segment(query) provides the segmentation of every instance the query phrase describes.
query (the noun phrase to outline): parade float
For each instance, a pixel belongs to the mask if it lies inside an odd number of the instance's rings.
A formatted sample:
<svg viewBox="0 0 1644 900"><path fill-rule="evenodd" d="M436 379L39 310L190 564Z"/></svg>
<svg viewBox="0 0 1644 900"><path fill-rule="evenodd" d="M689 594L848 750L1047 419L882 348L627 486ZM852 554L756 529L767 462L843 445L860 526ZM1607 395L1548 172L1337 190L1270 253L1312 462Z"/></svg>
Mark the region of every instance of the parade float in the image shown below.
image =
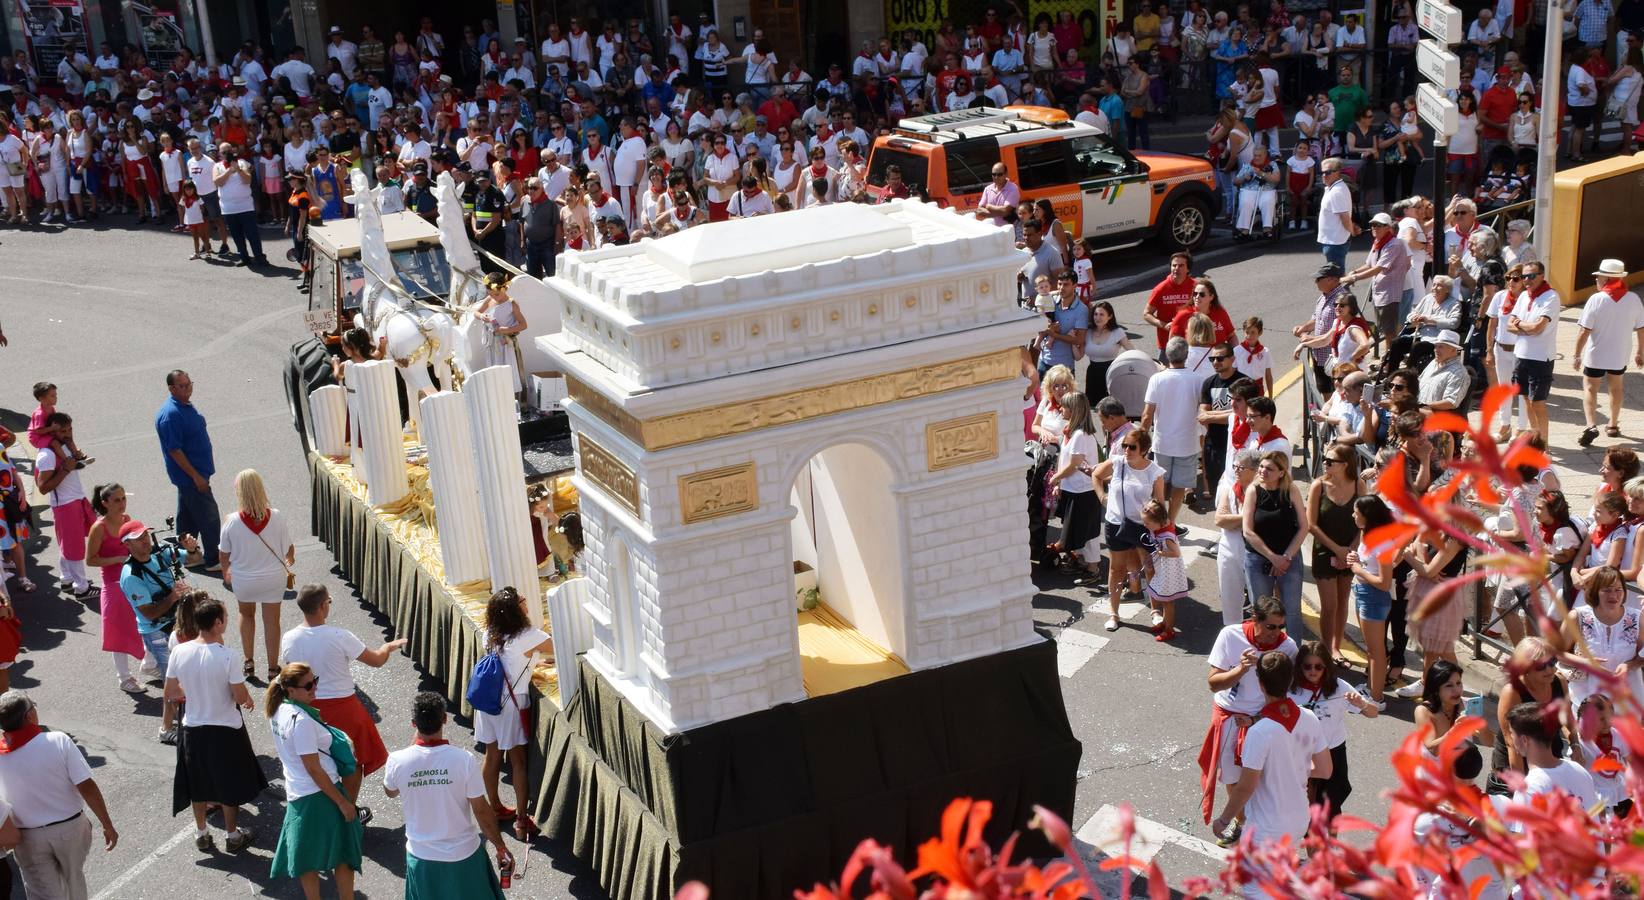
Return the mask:
<svg viewBox="0 0 1644 900"><path fill-rule="evenodd" d="M661 239L561 256L555 278L510 286L544 293L553 326L530 343L557 386L574 449L548 468L526 462L507 367L468 368L458 339L451 385L421 386L415 415L396 415L394 381L412 382L393 359L355 364L346 378L360 413L354 417L334 385L309 391L306 402L315 529L364 598L391 618L412 655L458 700L483 644L483 601L494 587L516 586L554 637L557 665L538 668L532 761L538 824L592 866L603 889L618 900L668 897L685 880L703 880L718 898L787 896L794 886L832 877L862 838L912 847L955 795L990 798L1002 823L1026 821L1034 803L1071 816L1079 748L1065 714L1053 644L1033 629L1022 473L1020 349L1041 325L1014 302L1020 256L1005 230L926 204L902 201L879 206L844 205L703 226ZM363 328L397 303L379 215L361 203ZM442 240L457 282L468 275L466 235L444 226ZM443 308L461 330L472 300L450 287ZM580 518L580 542L570 543L545 524Z"/></svg>

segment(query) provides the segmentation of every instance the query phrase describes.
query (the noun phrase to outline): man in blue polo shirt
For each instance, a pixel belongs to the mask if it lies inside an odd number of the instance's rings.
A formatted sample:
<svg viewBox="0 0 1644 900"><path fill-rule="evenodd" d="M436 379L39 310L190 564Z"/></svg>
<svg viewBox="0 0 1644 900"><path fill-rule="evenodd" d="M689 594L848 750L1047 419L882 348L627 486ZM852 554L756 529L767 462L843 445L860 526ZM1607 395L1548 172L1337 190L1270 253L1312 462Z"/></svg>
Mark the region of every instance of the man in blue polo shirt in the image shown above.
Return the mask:
<svg viewBox="0 0 1644 900"><path fill-rule="evenodd" d="M211 443L205 419L190 402L193 386L190 376L182 370L174 370L165 377L170 396L157 413L155 425L169 480L178 490L176 528L177 534L198 534L203 552L203 561L208 573L221 571L218 548L221 518L209 481L215 470Z"/></svg>

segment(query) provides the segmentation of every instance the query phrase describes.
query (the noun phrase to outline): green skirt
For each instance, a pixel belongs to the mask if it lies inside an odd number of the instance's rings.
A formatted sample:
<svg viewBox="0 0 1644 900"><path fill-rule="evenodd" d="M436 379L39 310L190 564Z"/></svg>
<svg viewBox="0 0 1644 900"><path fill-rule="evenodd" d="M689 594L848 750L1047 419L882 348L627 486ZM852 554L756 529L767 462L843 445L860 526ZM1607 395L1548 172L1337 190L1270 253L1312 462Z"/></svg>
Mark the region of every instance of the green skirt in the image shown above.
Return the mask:
<svg viewBox="0 0 1644 900"><path fill-rule="evenodd" d="M407 852L405 874L405 900L439 900L487 898L494 900L505 900L497 874L486 852L486 846L482 843L468 858L456 862L424 861Z"/></svg>
<svg viewBox="0 0 1644 900"><path fill-rule="evenodd" d="M345 864L357 873L361 869L363 828L357 820L345 823L335 803L321 791L287 803L284 819L271 864L271 877L296 877L307 872L329 872Z"/></svg>

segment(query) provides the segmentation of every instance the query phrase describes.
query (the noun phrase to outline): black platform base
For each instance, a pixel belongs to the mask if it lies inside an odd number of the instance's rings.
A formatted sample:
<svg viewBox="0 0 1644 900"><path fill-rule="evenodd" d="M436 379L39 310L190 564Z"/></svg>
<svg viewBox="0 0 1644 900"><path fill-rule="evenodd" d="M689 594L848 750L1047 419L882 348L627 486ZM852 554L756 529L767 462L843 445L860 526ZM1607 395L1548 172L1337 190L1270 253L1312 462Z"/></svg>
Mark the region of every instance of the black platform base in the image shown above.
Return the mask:
<svg viewBox="0 0 1644 900"><path fill-rule="evenodd" d="M704 881L715 900L787 897L797 888L833 881L857 844L866 836L891 846L911 870L919 843L937 835L942 810L956 796L993 800L995 810L987 838L995 846L1028 822L1037 803L1071 820L1080 745L1072 735L1063 704L1054 645L1046 641L1025 648L921 672L667 736L657 730L580 658L582 691L539 737L545 738L538 818L549 835L569 839L574 853L597 869L601 885L617 900L666 900L686 880ZM1025 833L1018 854L1050 854L1049 847Z"/></svg>

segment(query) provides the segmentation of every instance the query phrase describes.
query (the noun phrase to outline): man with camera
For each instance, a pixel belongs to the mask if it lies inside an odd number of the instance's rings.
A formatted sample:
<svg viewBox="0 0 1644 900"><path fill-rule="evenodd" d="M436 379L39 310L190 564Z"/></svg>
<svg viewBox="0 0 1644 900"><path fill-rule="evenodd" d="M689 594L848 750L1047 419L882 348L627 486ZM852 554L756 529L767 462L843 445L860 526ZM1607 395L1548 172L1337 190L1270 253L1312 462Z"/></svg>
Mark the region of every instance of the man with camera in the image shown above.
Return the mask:
<svg viewBox="0 0 1644 900"><path fill-rule="evenodd" d="M254 174L251 161L241 157L239 150L234 144L225 141L219 145L219 160L214 167L212 179L217 188L220 209L243 265L262 267L270 264L262 248L252 188Z"/></svg>
<svg viewBox="0 0 1644 900"><path fill-rule="evenodd" d="M136 613L137 629L145 648L155 661L158 677L165 679L169 662L168 637L174 625L176 605L191 587L183 578L183 553L197 550L199 544L192 535L183 535L182 539L157 548L153 533L141 522L133 519L120 528L119 537L129 554L120 577L120 587ZM159 734L162 743L175 744L174 705L167 700L164 706Z"/></svg>

